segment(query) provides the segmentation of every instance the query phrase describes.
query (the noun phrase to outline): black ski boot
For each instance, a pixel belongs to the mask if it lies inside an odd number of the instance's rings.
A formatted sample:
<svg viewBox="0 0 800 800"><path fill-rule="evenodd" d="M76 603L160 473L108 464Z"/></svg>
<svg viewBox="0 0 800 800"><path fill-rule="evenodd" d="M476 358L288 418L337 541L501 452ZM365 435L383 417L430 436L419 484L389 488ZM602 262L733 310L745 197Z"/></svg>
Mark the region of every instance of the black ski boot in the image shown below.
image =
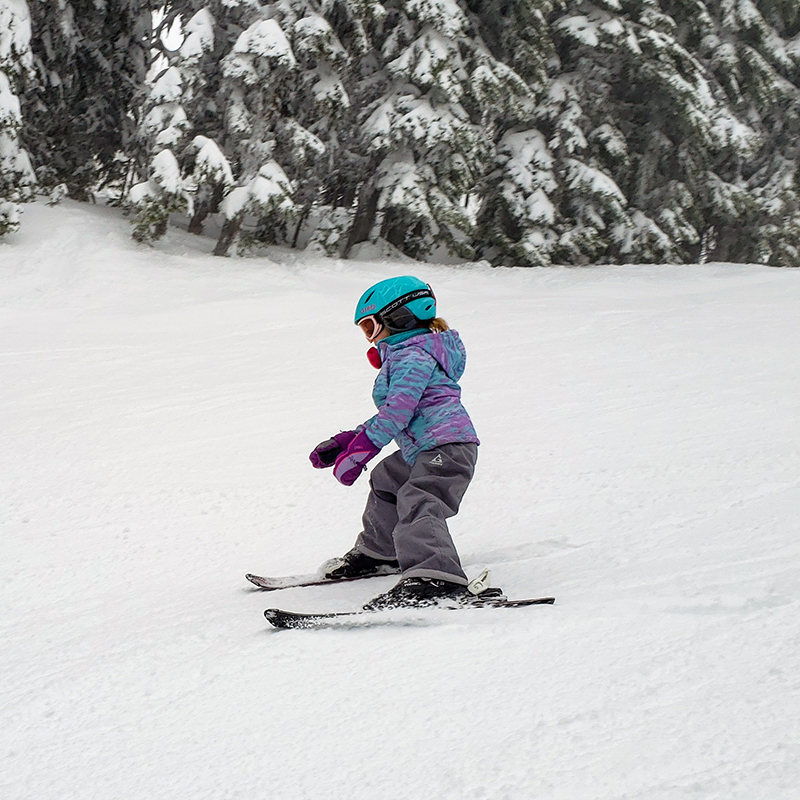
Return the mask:
<svg viewBox="0 0 800 800"><path fill-rule="evenodd" d="M495 588L487 588L479 594L473 594L465 585L443 580L421 577L410 577L402 580L386 593L377 596L363 606L364 610L371 611L396 608L417 608L434 606L449 607L458 607L470 605L480 605L482 600L492 599L496 601L504 597L502 590Z"/></svg>
<svg viewBox="0 0 800 800"><path fill-rule="evenodd" d="M335 580L343 580L375 576L396 574L400 572L398 560L382 560L371 557L353 548L342 557L333 559L323 565L322 571L326 579Z"/></svg>

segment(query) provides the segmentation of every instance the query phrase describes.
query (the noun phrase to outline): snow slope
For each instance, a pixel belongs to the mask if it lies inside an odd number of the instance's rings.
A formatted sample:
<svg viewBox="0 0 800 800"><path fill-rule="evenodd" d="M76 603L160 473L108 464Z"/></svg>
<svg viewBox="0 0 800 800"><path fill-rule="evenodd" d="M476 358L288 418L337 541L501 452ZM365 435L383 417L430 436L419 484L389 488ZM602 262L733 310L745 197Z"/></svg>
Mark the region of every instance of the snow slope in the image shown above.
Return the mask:
<svg viewBox="0 0 800 800"><path fill-rule="evenodd" d="M372 372L351 316L354 301L367 284L412 268L386 262L336 262L276 249L269 259L219 260L208 255L213 243L174 230L154 249L132 243L127 223L114 210L67 204L26 206L22 230L0 246L0 413L2 420L0 491L0 796L5 800L192 800L331 798L360 800L475 799L639 800L796 798L800 779L800 541L800 332L800 271L729 265L522 270L414 265L412 270L435 285L442 313L463 335L470 355L463 396L483 439L477 477L452 528L469 574L487 565L510 597L556 594L557 606L409 616L404 626L322 631L271 631L260 613L272 604L299 610L351 608L391 585L393 579L265 594L248 590L242 574L306 572L348 548L357 532L367 481L346 489L306 462L314 443L369 416Z"/></svg>

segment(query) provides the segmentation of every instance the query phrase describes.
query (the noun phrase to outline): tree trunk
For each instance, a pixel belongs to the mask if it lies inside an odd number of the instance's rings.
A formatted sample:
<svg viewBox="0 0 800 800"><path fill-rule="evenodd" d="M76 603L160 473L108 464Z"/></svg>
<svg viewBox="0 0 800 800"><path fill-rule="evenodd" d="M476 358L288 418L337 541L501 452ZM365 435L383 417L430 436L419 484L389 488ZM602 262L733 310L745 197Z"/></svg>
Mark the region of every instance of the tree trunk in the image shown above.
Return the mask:
<svg viewBox="0 0 800 800"><path fill-rule="evenodd" d="M738 251L739 238L740 232L734 227L727 225L721 225L717 227L717 235L716 246L709 252L708 259L712 261L733 262L741 262L741 255Z"/></svg>
<svg viewBox="0 0 800 800"><path fill-rule="evenodd" d="M374 223L380 191L370 183L365 183L360 190L357 208L342 255L344 259L348 258L353 247L358 244L368 240Z"/></svg>
<svg viewBox="0 0 800 800"><path fill-rule="evenodd" d="M197 235L202 235L203 231L203 224L210 211L210 205L208 200L204 200L197 205L195 212L188 225L188 232Z"/></svg>
<svg viewBox="0 0 800 800"><path fill-rule="evenodd" d="M153 239L158 240L164 237L168 230L169 216L168 214L165 215L155 223L153 231Z"/></svg>
<svg viewBox="0 0 800 800"><path fill-rule="evenodd" d="M217 212L224 195L224 185L220 183L214 184L210 196L198 203L195 213L190 221L188 228L188 232L198 235L203 234L203 225L205 220L209 214Z"/></svg>
<svg viewBox="0 0 800 800"><path fill-rule="evenodd" d="M390 208L386 210L381 231L381 236L396 248L402 252L404 251L406 237L407 225L402 214L398 214L394 208Z"/></svg>
<svg viewBox="0 0 800 800"><path fill-rule="evenodd" d="M423 256L422 242L425 229L422 220L415 221L410 219L405 211L394 208L388 208L385 213L380 236L405 255L418 260Z"/></svg>
<svg viewBox="0 0 800 800"><path fill-rule="evenodd" d="M227 256L231 246L237 237L241 226L241 219L237 217L235 218L226 220L221 230L219 238L213 252L214 256Z"/></svg>
<svg viewBox="0 0 800 800"><path fill-rule="evenodd" d="M292 239L291 248L296 249L302 227L308 218L311 210L311 203L304 204L304 206L299 219Z"/></svg>

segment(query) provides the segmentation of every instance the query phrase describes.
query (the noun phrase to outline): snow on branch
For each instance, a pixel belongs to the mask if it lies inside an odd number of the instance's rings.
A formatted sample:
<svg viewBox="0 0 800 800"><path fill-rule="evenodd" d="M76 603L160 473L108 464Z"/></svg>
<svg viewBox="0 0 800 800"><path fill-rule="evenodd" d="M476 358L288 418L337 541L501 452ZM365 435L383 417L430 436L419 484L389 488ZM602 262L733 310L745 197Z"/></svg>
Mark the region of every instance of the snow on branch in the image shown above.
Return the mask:
<svg viewBox="0 0 800 800"><path fill-rule="evenodd" d="M190 64L200 59L204 54L213 50L215 41L214 32L215 20L208 8L203 8L191 17L184 25L185 38L179 50L181 58Z"/></svg>

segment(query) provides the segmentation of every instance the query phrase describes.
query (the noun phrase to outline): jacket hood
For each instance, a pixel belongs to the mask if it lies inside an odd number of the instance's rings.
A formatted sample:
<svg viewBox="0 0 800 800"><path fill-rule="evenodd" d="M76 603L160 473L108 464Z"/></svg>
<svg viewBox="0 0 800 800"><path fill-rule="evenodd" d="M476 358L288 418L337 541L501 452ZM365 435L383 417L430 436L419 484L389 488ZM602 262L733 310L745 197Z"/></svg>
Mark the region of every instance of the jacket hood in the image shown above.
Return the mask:
<svg viewBox="0 0 800 800"><path fill-rule="evenodd" d="M387 349L401 349L409 347L416 347L430 354L437 362L448 377L457 383L465 371L466 363L466 351L458 332L454 330L449 330L442 333L434 334L427 333L414 336L396 344L386 344Z"/></svg>

